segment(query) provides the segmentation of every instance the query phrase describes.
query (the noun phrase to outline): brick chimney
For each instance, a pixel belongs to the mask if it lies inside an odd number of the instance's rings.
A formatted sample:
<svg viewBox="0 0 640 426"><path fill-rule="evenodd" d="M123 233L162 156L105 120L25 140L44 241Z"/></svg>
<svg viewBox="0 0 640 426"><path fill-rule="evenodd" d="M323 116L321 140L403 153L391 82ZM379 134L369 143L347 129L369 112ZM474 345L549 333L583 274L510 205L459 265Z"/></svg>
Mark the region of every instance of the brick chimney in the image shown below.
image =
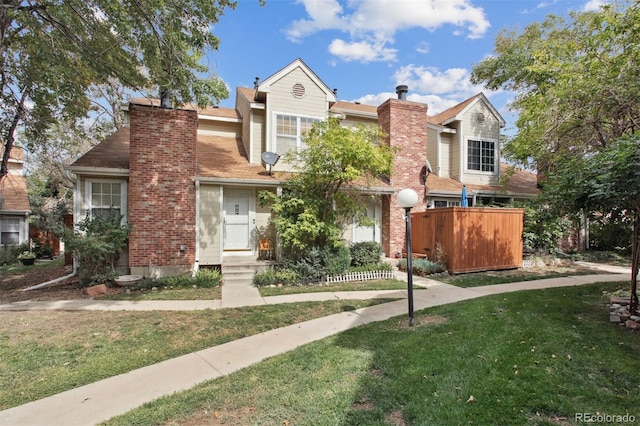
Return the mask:
<svg viewBox="0 0 640 426"><path fill-rule="evenodd" d="M132 227L129 244L129 265L131 273L148 277L160 277L190 272L195 261L196 227L196 192L195 187L196 163L197 111L129 104L130 124L130 166L128 195L129 221Z"/></svg>
<svg viewBox="0 0 640 426"><path fill-rule="evenodd" d="M403 99L390 99L378 107L378 123L387 134L387 145L397 149L393 165L393 173L390 178L390 185L396 190L392 196L384 196L382 204L382 237L384 253L393 258L405 248L405 231L404 210L397 206L397 194L401 189L410 188L416 191L421 201L413 208L411 212L424 211L426 207L422 200L424 189L420 182L420 170L426 164L427 156L427 104L406 101L406 86L402 86L399 94Z"/></svg>

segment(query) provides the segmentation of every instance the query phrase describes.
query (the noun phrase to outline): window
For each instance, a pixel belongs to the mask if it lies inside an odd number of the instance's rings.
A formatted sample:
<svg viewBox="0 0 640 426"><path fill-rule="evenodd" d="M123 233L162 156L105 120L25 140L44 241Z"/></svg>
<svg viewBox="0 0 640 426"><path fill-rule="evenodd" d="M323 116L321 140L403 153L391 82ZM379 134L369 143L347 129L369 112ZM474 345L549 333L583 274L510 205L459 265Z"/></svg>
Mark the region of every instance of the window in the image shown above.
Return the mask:
<svg viewBox="0 0 640 426"><path fill-rule="evenodd" d="M302 141L302 137L304 133L309 131L314 123L320 121L319 119L298 116L277 114L276 117L276 130L275 151L282 155L283 154L292 150L299 151L306 148L306 146Z"/></svg>
<svg viewBox="0 0 640 426"><path fill-rule="evenodd" d="M88 210L91 217L102 216L108 216L112 211L122 215L126 215L126 186L124 182L104 181L90 181L88 184L88 197L89 203Z"/></svg>
<svg viewBox="0 0 640 426"><path fill-rule="evenodd" d="M441 208L452 207L456 207L460 206L460 201L455 201L439 200L435 200L433 204L433 208Z"/></svg>
<svg viewBox="0 0 640 426"><path fill-rule="evenodd" d="M21 227L22 219L17 217L2 217L0 220L0 244L5 245L16 245L20 244L20 231Z"/></svg>
<svg viewBox="0 0 640 426"><path fill-rule="evenodd" d="M495 154L496 144L492 141L468 140L468 161L467 168L470 170L474 170L486 172L495 172L495 164L496 152Z"/></svg>

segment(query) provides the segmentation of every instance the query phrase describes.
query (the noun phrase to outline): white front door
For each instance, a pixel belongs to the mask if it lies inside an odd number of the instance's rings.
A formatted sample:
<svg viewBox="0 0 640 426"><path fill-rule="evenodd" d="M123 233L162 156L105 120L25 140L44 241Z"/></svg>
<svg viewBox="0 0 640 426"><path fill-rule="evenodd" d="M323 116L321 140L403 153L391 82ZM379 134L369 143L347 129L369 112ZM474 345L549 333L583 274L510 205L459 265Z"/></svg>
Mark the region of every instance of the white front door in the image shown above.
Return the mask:
<svg viewBox="0 0 640 426"><path fill-rule="evenodd" d="M250 250L250 203L252 195L252 190L230 190L224 189L224 205L223 209L224 219L224 250Z"/></svg>
<svg viewBox="0 0 640 426"><path fill-rule="evenodd" d="M369 200L365 200L366 212L368 219L373 223L367 226L362 226L354 222L353 233L353 243L359 242L370 241L381 243L381 232L380 228L381 208L379 201Z"/></svg>

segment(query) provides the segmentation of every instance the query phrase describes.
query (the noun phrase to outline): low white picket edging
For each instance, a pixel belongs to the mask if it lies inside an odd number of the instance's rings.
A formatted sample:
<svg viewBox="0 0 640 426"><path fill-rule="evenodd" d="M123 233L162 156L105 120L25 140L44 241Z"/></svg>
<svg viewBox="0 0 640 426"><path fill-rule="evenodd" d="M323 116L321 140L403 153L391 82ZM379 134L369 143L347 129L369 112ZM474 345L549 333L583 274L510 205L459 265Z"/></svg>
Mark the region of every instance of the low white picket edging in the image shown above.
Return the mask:
<svg viewBox="0 0 640 426"><path fill-rule="evenodd" d="M344 282L359 281L374 280L383 279L389 279L393 278L393 271L365 271L361 272L353 272L336 275L327 276L326 283Z"/></svg>

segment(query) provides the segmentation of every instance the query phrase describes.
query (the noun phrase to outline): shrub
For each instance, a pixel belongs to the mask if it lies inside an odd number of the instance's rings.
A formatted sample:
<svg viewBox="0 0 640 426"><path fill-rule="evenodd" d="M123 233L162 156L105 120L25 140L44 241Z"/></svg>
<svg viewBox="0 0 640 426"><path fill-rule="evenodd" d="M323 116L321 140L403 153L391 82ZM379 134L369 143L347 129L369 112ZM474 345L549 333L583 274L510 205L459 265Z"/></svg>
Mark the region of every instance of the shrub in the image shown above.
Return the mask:
<svg viewBox="0 0 640 426"><path fill-rule="evenodd" d="M446 265L442 263L438 262L434 262L428 259L424 258L417 259L412 259L412 265L413 273L420 276L425 276L443 272L446 271ZM407 259L401 259L398 264L398 268L403 271L407 271Z"/></svg>
<svg viewBox="0 0 640 426"><path fill-rule="evenodd" d="M322 250L322 260L324 268L323 275L343 274L351 264L350 249L346 246L342 244L334 248L328 247Z"/></svg>
<svg viewBox="0 0 640 426"><path fill-rule="evenodd" d="M219 286L222 282L223 276L220 270L216 269L203 268L198 270L192 280L194 285L204 288L211 288Z"/></svg>
<svg viewBox="0 0 640 426"><path fill-rule="evenodd" d="M359 266L367 264L375 264L379 263L383 252L382 247L379 243L371 241L361 242L355 243L350 247L351 263L352 266Z"/></svg>
<svg viewBox="0 0 640 426"><path fill-rule="evenodd" d="M280 269L270 269L266 271L256 273L253 278L253 284L259 287L262 286L276 285L280 284L285 285L292 285L299 282L299 277L295 271L287 268Z"/></svg>
<svg viewBox="0 0 640 426"><path fill-rule="evenodd" d="M342 245L334 247L326 247L322 249L316 248L312 248L306 251L300 256L296 258L287 258L283 259L283 267L293 270L296 274L301 282L310 282L319 281L328 275L340 274L346 271L351 262L349 247Z"/></svg>
<svg viewBox="0 0 640 426"><path fill-rule="evenodd" d="M212 288L220 285L223 277L220 271L216 269L203 268L198 270L194 276L188 275L184 275L165 277L160 278L156 280L145 280L143 281L150 281L141 286L147 288L154 287L170 287L185 288L189 287Z"/></svg>
<svg viewBox="0 0 640 426"><path fill-rule="evenodd" d="M97 216L93 218L87 217L77 225L77 230L64 229L64 239L66 246L76 257L80 266L80 276L81 280L95 281L95 278L102 279L104 274L115 272L115 264L128 242L129 224L122 224L122 216L112 211L108 216Z"/></svg>
<svg viewBox="0 0 640 426"><path fill-rule="evenodd" d="M370 263L357 266L352 266L348 268L348 272L358 272L381 271L389 271L393 270L393 265L387 263L382 262L378 263Z"/></svg>

